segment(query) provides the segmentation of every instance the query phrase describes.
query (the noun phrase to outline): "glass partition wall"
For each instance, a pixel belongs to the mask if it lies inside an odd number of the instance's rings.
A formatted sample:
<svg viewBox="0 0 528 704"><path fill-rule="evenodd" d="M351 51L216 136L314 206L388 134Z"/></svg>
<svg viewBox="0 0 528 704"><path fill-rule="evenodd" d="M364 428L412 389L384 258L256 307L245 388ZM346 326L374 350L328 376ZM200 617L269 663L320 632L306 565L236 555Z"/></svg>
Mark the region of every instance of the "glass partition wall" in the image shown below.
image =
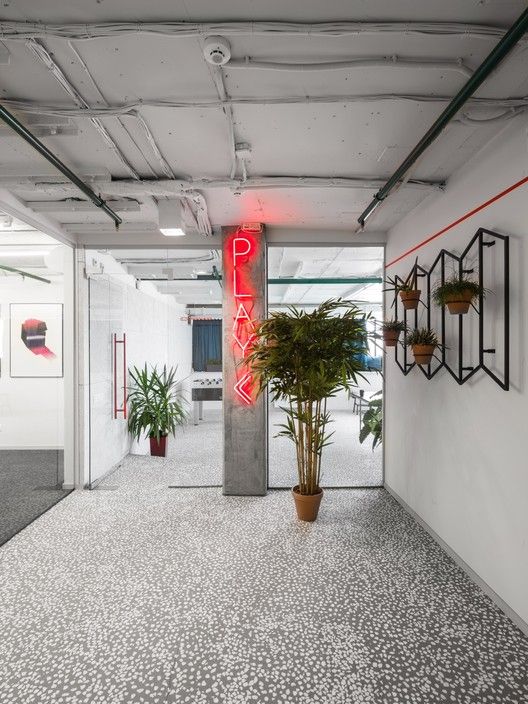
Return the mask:
<svg viewBox="0 0 528 704"><path fill-rule="evenodd" d="M0 544L6 541L65 496L73 483L72 454L67 453L65 466L65 419L72 416L67 396L72 392L72 339L71 334L73 260L72 249L4 214L0 214ZM68 442L72 443L72 428L68 428Z"/></svg>
<svg viewBox="0 0 528 704"><path fill-rule="evenodd" d="M167 486L220 486L222 477L222 298L220 278L221 260L217 250L197 249L134 249L116 248L103 251L87 250L86 256L89 275L90 422L90 486L140 486L160 484ZM185 417L167 439L164 457L155 455L146 431L141 431L139 439L129 429L131 403L127 396L136 386L137 371L146 369L150 377L154 368L160 372L165 368L175 370L175 395Z"/></svg>
<svg viewBox="0 0 528 704"><path fill-rule="evenodd" d="M89 279L90 417L90 486L98 487L162 485L167 486L221 486L223 450L222 385L222 264L220 251L203 249L175 248L86 250L86 263ZM381 319L383 248L269 247L269 312L293 305L310 311L322 301L340 296L353 301L370 317L366 324L369 333ZM333 441L323 456L323 486L378 486L382 484L382 448L372 451L371 440L359 443L359 431L371 396L382 388L381 349L372 337L369 353L365 358L364 379L349 393L341 392L328 402L333 424ZM144 432L138 441L129 433L126 396L134 386L131 370L145 367L175 367L179 393L186 412L186 421L169 436L166 457L151 456L150 443ZM291 487L295 482L295 449L290 440L275 436L284 417L283 402L269 403L269 487Z"/></svg>
<svg viewBox="0 0 528 704"><path fill-rule="evenodd" d="M341 391L327 402L331 420L332 443L324 449L322 459L322 487L364 487L383 485L383 454L380 446L373 450L371 436L361 443L359 437L364 415L372 398L381 398L382 382L382 351L375 334L382 320L382 280L384 249L379 247L271 247L268 252L269 312L285 310L290 306L309 312L322 302L334 298L342 298L353 302L369 317L365 323L369 338L369 352L362 361L364 369L356 387L349 392ZM295 446L288 437L276 436L285 420L285 400L269 401L269 488L291 487L297 483Z"/></svg>

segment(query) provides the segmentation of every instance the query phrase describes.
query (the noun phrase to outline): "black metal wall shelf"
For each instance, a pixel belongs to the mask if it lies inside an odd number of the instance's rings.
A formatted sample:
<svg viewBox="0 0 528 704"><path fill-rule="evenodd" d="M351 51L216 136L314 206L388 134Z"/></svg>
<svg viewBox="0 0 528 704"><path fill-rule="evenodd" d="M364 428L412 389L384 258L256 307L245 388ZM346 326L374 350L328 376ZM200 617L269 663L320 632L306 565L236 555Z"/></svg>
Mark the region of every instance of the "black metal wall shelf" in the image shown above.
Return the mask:
<svg viewBox="0 0 528 704"><path fill-rule="evenodd" d="M495 332L495 339L501 339L503 348L498 356L495 348L489 345L489 334L486 318L487 297L481 293L476 306L472 304L469 314L457 316L456 337L447 333L445 306L438 308L440 319L440 329L436 331L441 344L434 356L434 361L427 365L418 365L411 360L412 356L404 340L395 347L395 362L405 376L417 365L427 379L432 379L441 369L445 369L461 386L481 369L505 390L509 390L509 358L510 336L509 303L509 237L480 227L460 256L442 248L428 271L416 261L409 274L416 274L417 288L422 291L417 309L408 311L403 307L397 289L394 294L395 319L404 321L407 328L419 328L419 320L425 311L426 317L421 326L436 329L432 322L432 308L431 295L435 281L443 284L446 280L446 268L450 263L455 274L476 274L481 289L488 290L486 283L487 270L491 264L495 271L495 282L492 288L496 303L498 295L502 297L502 309L501 330ZM475 360L465 359L464 342L468 316L478 315L478 351ZM457 351L455 363L448 358L447 349ZM499 370L494 361L499 355L501 359ZM403 284L404 278L396 276L394 280Z"/></svg>

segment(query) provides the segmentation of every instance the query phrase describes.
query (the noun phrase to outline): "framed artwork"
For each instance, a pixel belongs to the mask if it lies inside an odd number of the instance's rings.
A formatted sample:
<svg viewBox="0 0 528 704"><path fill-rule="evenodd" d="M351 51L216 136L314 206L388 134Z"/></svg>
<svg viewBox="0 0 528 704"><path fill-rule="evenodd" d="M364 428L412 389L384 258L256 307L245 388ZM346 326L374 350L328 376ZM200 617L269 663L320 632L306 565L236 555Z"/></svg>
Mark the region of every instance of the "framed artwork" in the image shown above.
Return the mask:
<svg viewBox="0 0 528 704"><path fill-rule="evenodd" d="M37 378L41 377L58 378L63 376L63 305L56 303L11 303L10 308L10 376L14 378Z"/></svg>

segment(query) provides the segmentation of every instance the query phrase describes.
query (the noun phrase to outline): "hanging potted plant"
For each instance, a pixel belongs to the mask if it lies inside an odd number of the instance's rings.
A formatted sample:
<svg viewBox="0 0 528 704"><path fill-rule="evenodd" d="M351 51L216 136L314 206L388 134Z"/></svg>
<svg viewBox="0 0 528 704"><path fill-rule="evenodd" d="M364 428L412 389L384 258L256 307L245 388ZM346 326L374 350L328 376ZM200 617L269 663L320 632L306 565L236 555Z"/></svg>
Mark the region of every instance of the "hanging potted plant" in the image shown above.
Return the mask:
<svg viewBox="0 0 528 704"><path fill-rule="evenodd" d="M270 317L256 325L253 348L244 361L252 370L257 382L257 389L260 394L266 389L270 390L272 400L285 400L286 420L279 435L289 437L295 444L296 450L298 482L292 491L299 520L312 521L316 519L323 494L320 484L322 454L332 435L327 429L331 420L327 408L327 400L342 389L349 389L356 384L364 365L364 356L367 352L366 315L353 303L335 298L323 303L311 312L290 307L285 311L271 313Z"/></svg>
<svg viewBox="0 0 528 704"><path fill-rule="evenodd" d="M430 363L436 348L441 347L436 332L427 328L417 328L408 333L406 340L406 344L412 347L413 355L416 363L420 365L426 365Z"/></svg>
<svg viewBox="0 0 528 704"><path fill-rule="evenodd" d="M386 347L395 347L398 342L400 334L406 330L406 326L403 321L391 320L382 322L382 332L384 343Z"/></svg>
<svg viewBox="0 0 528 704"><path fill-rule="evenodd" d="M406 279L402 281L394 277L388 277L385 282L390 285L384 289L384 292L393 291L399 295L405 310L413 310L417 309L420 299L421 291L417 287L417 258L415 264Z"/></svg>
<svg viewBox="0 0 528 704"><path fill-rule="evenodd" d="M178 425L183 425L188 417L185 408L185 402L178 389L180 382L176 378L176 369L164 367L160 373L155 365L149 370L146 365L141 369L134 367L128 370L133 383L127 399L129 405L128 414L128 430L137 441L148 435L150 443L150 455L166 457L167 436L174 433Z"/></svg>
<svg viewBox="0 0 528 704"><path fill-rule="evenodd" d="M433 292L433 299L438 306L442 306L446 305L451 315L460 315L467 314L470 306L481 294L485 296L485 290L476 282L463 276L454 275L448 279L442 284L438 284Z"/></svg>

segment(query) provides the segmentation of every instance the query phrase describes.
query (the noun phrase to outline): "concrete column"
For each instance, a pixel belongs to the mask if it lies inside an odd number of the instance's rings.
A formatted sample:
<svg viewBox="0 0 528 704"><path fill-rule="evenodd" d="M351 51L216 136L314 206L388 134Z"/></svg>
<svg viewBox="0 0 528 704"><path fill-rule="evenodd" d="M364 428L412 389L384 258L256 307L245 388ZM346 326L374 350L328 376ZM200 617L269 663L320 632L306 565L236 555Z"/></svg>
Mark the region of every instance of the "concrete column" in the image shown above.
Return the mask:
<svg viewBox="0 0 528 704"><path fill-rule="evenodd" d="M267 488L267 399L265 395L256 398L251 372L244 365L244 357L251 339L254 321L265 317L267 313L267 256L264 230L258 232L237 227L223 228L223 402L224 424L224 456L223 489L225 495L265 495Z"/></svg>

